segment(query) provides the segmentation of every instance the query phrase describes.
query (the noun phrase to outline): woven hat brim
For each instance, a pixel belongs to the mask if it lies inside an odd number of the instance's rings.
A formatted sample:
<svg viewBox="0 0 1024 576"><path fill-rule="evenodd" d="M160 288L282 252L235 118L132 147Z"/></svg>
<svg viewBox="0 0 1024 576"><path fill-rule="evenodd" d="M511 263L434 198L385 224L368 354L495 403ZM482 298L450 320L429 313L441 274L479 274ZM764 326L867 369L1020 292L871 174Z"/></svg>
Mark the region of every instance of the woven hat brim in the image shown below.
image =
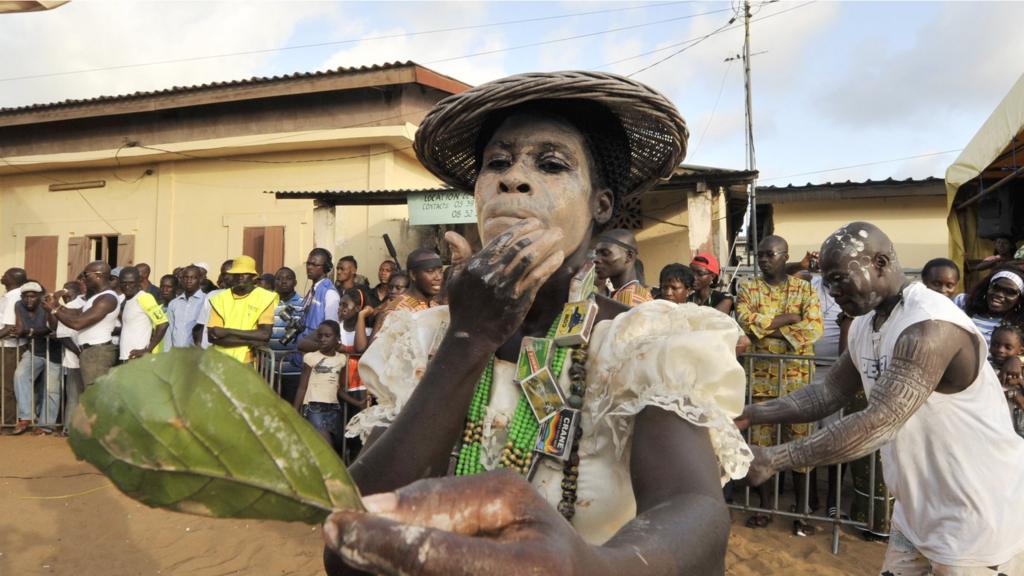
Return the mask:
<svg viewBox="0 0 1024 576"><path fill-rule="evenodd" d="M489 116L498 111L538 100L593 100L605 106L621 122L629 144L630 169L615 185L620 194L618 205L622 208L638 203L639 195L660 180L669 178L684 157L689 133L685 122L673 104L662 94L637 81L610 73L583 71L564 71L521 74L493 81L441 100L425 117L416 134L414 149L421 163L442 181L458 189L473 191L477 176L476 148L481 128Z"/></svg>

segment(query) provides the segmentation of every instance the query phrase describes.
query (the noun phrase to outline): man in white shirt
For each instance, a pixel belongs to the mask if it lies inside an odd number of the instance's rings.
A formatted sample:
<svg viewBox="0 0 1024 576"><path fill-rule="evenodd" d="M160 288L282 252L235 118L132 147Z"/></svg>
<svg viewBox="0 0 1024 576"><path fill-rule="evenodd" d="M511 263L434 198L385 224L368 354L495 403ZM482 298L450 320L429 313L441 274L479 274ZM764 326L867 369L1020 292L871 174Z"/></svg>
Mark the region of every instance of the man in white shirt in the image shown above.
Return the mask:
<svg viewBox="0 0 1024 576"><path fill-rule="evenodd" d="M58 321L78 331L78 341L81 352L79 356L83 386L87 388L98 378L107 373L117 360L118 348L111 342L119 311L119 297L111 288L110 266L103 261L94 261L87 266L84 274L87 293L87 298L83 307L78 310L66 309L59 300L50 300L46 305Z"/></svg>
<svg viewBox="0 0 1024 576"><path fill-rule="evenodd" d="M0 277L0 281L6 289L6 293L0 299L0 348L0 363L3 367L0 371L0 403L2 403L2 425L14 425L16 421L16 399L14 391L14 373L18 365L21 349L25 343L25 339L17 337L14 333L16 321L15 306L21 299L21 287L27 280L26 271L20 268L10 268Z"/></svg>
<svg viewBox="0 0 1024 576"><path fill-rule="evenodd" d="M152 294L142 289L141 275L137 267L129 266L122 269L120 276L120 284L125 300L121 314L122 326L119 343L119 359L123 362L140 357L153 351L161 342L168 328L168 321L159 303Z"/></svg>
<svg viewBox="0 0 1024 576"><path fill-rule="evenodd" d="M880 448L885 480L895 498L891 537L881 573L904 576L1024 574L1024 440L1014 432L998 377L987 360L988 345L974 323L945 296L906 280L891 240L871 223L852 222L828 236L821 250L823 282L845 313L856 318L849 330L848 347L821 386L808 386L785 397L749 406L737 420L740 429L757 424L815 421L844 407L861 388L867 394L868 406L802 439L768 448L751 447L755 457L747 477L752 485L761 484L780 470L850 461Z"/></svg>
<svg viewBox="0 0 1024 576"><path fill-rule="evenodd" d="M59 339L63 347L62 364L65 374L65 397L64 418L65 424L64 433L67 433L70 416L78 406L79 396L84 390L82 383L78 353L80 352L77 341L77 331L58 321L54 336ZM63 291L55 296L61 300L65 308L79 310L84 306L85 300L81 294L81 288L78 282L68 282L63 286Z"/></svg>

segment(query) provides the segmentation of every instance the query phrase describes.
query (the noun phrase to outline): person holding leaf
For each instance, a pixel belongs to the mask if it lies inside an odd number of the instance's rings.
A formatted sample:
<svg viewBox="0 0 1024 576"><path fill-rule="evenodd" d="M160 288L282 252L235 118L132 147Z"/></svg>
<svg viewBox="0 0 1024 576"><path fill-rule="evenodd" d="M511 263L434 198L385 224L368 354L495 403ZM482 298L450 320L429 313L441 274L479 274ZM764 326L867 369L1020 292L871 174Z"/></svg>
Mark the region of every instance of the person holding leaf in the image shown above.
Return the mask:
<svg viewBox="0 0 1024 576"><path fill-rule="evenodd" d="M454 189L474 190L482 248L474 254L465 238L448 231L455 269L449 282L449 304L418 311L395 310L360 362L361 377L379 402L352 420L348 434L359 434L370 442L350 469L368 512L336 511L324 525L328 574L374 573L435 575L590 574L722 574L730 521L720 488L725 480L743 478L753 455L731 421L743 408L745 374L733 355L742 332L731 318L711 308L650 301L630 308L594 293L593 274L587 275L588 251L597 232L630 225L644 190L671 174L684 156L688 130L672 103L642 83L597 71L523 74L485 84L441 101L418 128L414 147L421 162ZM520 386L522 371L557 388L553 414L535 414Z"/></svg>

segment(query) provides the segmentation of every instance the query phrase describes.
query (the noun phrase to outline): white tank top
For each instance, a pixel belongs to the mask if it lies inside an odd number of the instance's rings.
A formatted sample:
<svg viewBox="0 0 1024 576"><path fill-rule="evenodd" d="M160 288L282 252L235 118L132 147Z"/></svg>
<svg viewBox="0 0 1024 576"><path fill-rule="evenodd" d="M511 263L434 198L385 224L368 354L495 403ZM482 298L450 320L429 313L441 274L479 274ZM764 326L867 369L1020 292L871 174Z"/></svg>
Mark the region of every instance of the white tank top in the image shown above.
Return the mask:
<svg viewBox="0 0 1024 576"><path fill-rule="evenodd" d="M885 481L895 497L892 524L931 561L958 566L992 566L1006 562L1024 550L1024 439L1015 434L997 376L987 361L988 346L972 321L947 298L916 282L904 288L903 299L877 333L871 330L875 312L856 318L850 328L849 349L869 398L880 373L885 371L898 338L909 326L927 320L941 320L960 326L977 338L980 372L967 389L954 394L933 393L880 451Z"/></svg>
<svg viewBox="0 0 1024 576"><path fill-rule="evenodd" d="M119 306L115 306L115 308L103 318L94 324L79 331L77 339L79 345L97 345L111 342L114 329L118 320L119 310ZM89 310L100 297L104 295L109 295L114 297L118 304L120 303L116 293L112 290L106 290L87 299L82 309L83 314Z"/></svg>

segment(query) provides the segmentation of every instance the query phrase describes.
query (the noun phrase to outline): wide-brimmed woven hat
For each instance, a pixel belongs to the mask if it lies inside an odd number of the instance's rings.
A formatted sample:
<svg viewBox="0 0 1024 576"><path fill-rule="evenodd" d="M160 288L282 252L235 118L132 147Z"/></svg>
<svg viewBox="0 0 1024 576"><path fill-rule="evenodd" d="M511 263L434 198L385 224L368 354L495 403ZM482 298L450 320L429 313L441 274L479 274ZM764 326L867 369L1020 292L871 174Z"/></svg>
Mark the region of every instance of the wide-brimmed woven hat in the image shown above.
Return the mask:
<svg viewBox="0 0 1024 576"><path fill-rule="evenodd" d="M589 101L599 104L610 112L623 127L630 165L615 176L618 181L609 183L617 193L617 216L611 224L624 227L639 227L639 196L660 179L667 179L685 156L688 130L685 122L671 102L660 93L637 81L610 73L586 71L564 71L521 74L493 81L441 100L425 117L416 134L414 149L421 163L437 177L457 189L473 191L479 168L478 151L481 128L494 113L538 101Z"/></svg>

